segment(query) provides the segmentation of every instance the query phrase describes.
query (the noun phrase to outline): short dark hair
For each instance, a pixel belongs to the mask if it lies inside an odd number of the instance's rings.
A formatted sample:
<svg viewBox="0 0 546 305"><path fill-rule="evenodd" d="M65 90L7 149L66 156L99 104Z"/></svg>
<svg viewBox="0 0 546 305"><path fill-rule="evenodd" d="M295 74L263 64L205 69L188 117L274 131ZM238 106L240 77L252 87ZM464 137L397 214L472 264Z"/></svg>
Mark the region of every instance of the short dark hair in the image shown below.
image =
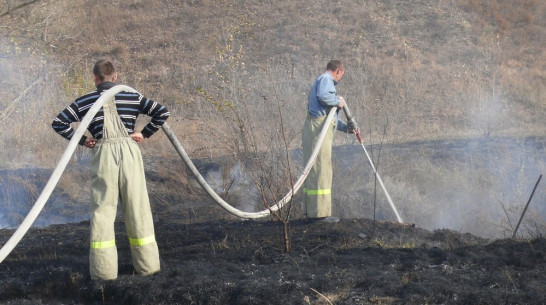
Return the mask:
<svg viewBox="0 0 546 305"><path fill-rule="evenodd" d="M114 65L109 61L104 59L100 59L102 60L97 61L94 66L93 69L93 73L102 81L104 81L106 76L110 76L114 74L116 71Z"/></svg>
<svg viewBox="0 0 546 305"><path fill-rule="evenodd" d="M329 61L326 68L331 71L335 71L339 69L344 69L343 63L339 60L332 60L330 61Z"/></svg>

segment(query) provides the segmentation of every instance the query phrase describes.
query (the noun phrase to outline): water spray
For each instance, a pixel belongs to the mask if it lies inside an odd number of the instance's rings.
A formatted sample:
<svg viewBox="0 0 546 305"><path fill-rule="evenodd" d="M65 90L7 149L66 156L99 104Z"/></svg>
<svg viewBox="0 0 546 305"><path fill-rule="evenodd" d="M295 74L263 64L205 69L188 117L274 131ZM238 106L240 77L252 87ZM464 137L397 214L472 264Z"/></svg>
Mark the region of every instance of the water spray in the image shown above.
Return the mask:
<svg viewBox="0 0 546 305"><path fill-rule="evenodd" d="M381 186L392 209L396 216L399 223L404 223L396 208L376 168L374 164L363 143L362 137L359 129L354 118L351 113L349 108L346 103L342 109L344 110L348 123L347 123L349 130L355 134L364 151L365 154Z"/></svg>

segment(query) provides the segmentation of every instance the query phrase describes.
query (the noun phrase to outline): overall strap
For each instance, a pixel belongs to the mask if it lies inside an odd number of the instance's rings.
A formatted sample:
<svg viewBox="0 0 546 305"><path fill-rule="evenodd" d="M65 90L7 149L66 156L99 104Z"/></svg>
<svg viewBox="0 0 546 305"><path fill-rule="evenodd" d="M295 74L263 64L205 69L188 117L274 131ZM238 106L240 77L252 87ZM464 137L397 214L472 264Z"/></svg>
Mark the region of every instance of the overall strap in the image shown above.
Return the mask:
<svg viewBox="0 0 546 305"><path fill-rule="evenodd" d="M103 106L104 121L103 130L103 139L119 138L126 137L130 137L125 127L118 114L115 103L115 96L113 98L105 102Z"/></svg>

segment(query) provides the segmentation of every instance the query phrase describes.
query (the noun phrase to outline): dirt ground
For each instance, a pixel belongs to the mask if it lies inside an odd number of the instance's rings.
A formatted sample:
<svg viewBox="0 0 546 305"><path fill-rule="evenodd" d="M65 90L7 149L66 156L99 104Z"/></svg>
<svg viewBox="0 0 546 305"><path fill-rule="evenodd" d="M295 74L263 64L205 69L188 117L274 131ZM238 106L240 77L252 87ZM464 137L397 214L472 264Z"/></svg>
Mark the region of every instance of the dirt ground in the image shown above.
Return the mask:
<svg viewBox="0 0 546 305"><path fill-rule="evenodd" d="M361 219L344 219L337 223L323 223L297 219L290 221L292 252L283 253L279 223L270 220L243 221L223 216L224 211L206 204L193 203L194 212L206 212L208 219L195 219L190 222L180 222L180 213L166 209L154 211L156 220L156 234L161 256L162 272L145 278L134 274L124 227L121 221L117 223L116 236L119 254L119 276L117 280L105 282L92 282L88 272L88 221L32 229L24 238L21 243L0 266L0 304L543 304L546 299L546 240L542 238L531 240L488 240L447 230L429 231L410 225ZM4 243L14 231L0 229L0 244Z"/></svg>

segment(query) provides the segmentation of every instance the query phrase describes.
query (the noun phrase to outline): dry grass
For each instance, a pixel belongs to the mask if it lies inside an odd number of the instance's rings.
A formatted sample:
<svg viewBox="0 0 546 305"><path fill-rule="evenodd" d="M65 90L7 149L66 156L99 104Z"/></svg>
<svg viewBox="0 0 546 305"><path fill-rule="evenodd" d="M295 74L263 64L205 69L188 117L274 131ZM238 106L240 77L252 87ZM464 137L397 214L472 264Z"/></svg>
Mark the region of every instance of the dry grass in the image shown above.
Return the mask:
<svg viewBox="0 0 546 305"><path fill-rule="evenodd" d="M456 3L442 1L432 4L425 1L390 1L378 3L326 2L313 4L285 1L267 4L255 1L191 1L175 4L168 1L53 1L49 0L14 12L3 18L0 33L8 42L2 52L16 55L18 60L31 49L47 55L36 60L47 60L63 67L56 76L67 96L57 96L65 103L93 87L88 80L90 67L97 58L106 56L114 59L120 68L121 81L166 104L173 113L172 127L180 134L190 134L192 150L206 149L206 137L185 128L187 120L199 119L210 129L217 130L217 103L256 105L246 113L252 120L260 111L261 96L270 96L274 85L282 88L283 94L294 108L290 121L292 130L300 128L309 84L330 57L345 59L349 70L339 89L349 100L358 116L374 140L381 136L387 119L389 141L406 141L412 139L458 137L462 135L544 133L539 114L543 112L545 18L543 1L529 0L516 2L497 0L483 1L461 0ZM480 116L481 108L473 106L491 94L498 98L489 107L508 108L504 116L491 123L481 124L471 120ZM57 104L42 115L49 121L60 109ZM273 81L287 84L273 84L261 73L264 69L273 73ZM3 87L6 94L17 95L15 88ZM210 98L204 97L200 90L208 91ZM21 86L31 83L32 77Z"/></svg>

